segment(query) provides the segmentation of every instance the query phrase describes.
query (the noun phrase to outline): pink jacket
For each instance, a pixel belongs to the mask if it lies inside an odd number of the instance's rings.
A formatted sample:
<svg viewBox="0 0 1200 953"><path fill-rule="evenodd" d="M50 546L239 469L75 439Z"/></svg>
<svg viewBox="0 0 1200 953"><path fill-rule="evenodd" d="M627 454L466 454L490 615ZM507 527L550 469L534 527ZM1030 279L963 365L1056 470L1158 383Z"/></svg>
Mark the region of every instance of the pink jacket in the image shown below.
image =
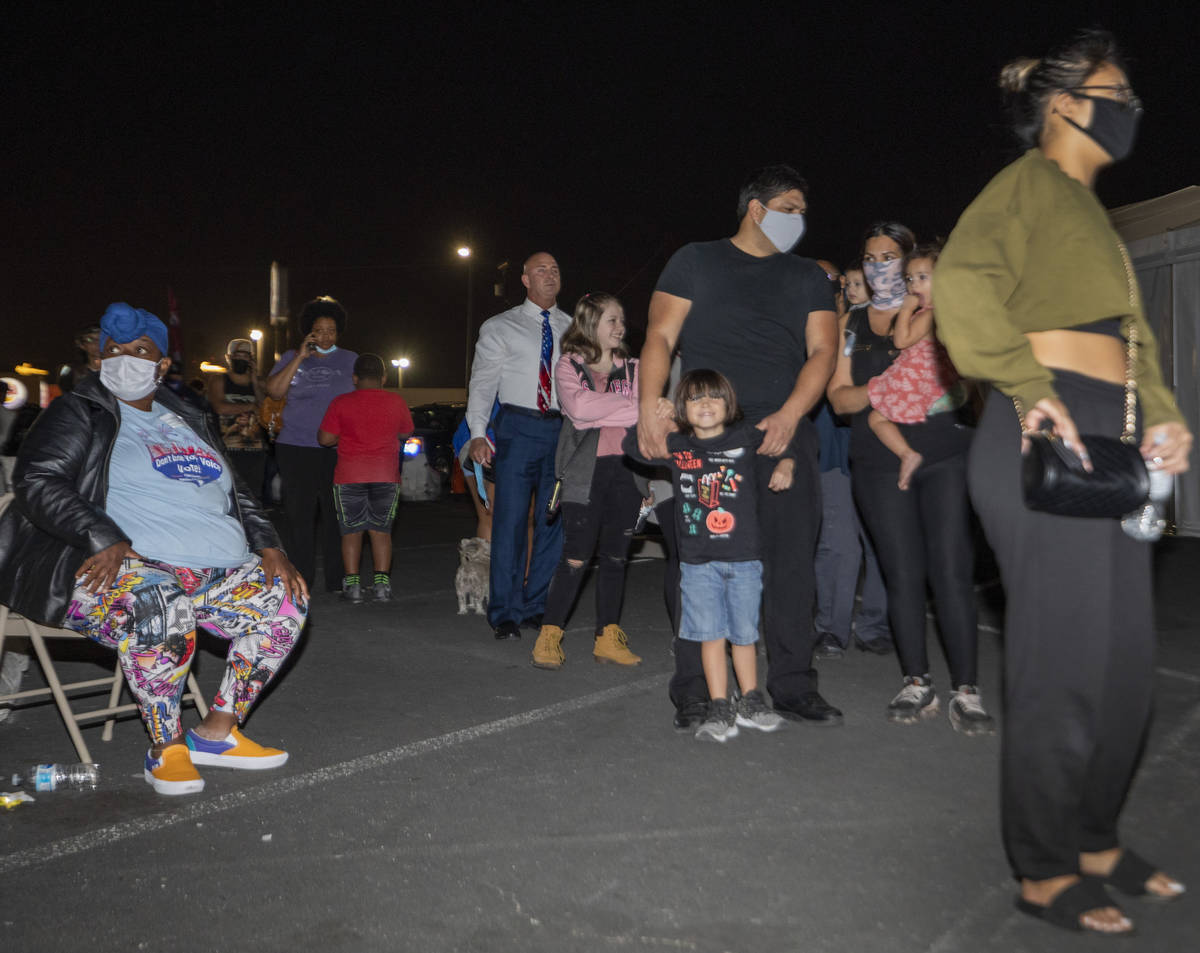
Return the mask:
<svg viewBox="0 0 1200 953"><path fill-rule="evenodd" d="M629 359L633 369L632 382L626 386L624 381L613 382L623 389L615 391L598 391L585 387L571 364L571 357L582 363L578 355L563 354L555 368L555 383L559 402L563 412L578 429L601 428L597 456L617 455L622 453L621 444L628 427L636 425L638 418L637 382L638 378L637 359ZM617 368L623 367L623 359L617 357L613 364Z"/></svg>

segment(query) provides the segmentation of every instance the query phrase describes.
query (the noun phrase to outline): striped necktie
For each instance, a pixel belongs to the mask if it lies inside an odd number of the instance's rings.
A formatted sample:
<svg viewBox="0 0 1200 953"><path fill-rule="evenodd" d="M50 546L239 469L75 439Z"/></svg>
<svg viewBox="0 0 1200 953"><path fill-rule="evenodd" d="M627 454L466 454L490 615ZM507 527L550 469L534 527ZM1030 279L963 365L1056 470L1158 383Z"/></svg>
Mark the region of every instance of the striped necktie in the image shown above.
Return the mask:
<svg viewBox="0 0 1200 953"><path fill-rule="evenodd" d="M553 352L553 335L550 322L550 314L549 310L542 310L541 350L538 377L537 400L537 409L544 414L551 409L552 392L551 385L551 360Z"/></svg>

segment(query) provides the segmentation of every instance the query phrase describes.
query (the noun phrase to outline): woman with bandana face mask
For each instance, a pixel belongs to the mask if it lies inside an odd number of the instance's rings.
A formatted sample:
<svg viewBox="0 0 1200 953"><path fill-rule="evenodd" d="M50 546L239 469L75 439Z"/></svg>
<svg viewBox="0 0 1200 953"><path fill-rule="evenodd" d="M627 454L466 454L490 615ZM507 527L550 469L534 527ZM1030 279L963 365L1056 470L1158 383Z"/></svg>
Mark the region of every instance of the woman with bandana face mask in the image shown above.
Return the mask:
<svg viewBox="0 0 1200 953"><path fill-rule="evenodd" d="M886 707L886 718L898 725L913 725L937 716L941 705L933 685L927 648L926 591L933 590L939 627L951 677L948 717L954 729L970 736L992 733L994 721L985 709L977 685L977 614L973 586L973 556L965 463L973 432L957 412L933 413L918 422L895 425L906 442L923 460L901 488L901 461L871 427L871 386L876 385L901 353L893 337L908 291L903 265L916 246L914 233L900 223L884 222L871 226L863 239L863 271L872 293L868 308L852 310L843 321L843 346L827 393L836 412L851 417L850 463L852 492L865 527L873 542L887 594L888 616L901 667L902 686Z"/></svg>
<svg viewBox="0 0 1200 953"><path fill-rule="evenodd" d="M1002 829L1019 886L1018 910L1062 928L1116 934L1134 928L1107 890L1164 900L1176 898L1185 888L1122 845L1117 824L1150 718L1154 659L1150 546L1125 535L1118 520L1059 517L1026 509L1021 486L1022 433L1048 427L1089 466L1079 433L1121 437L1128 419L1147 465L1174 474L1186 471L1192 438L1163 379L1131 262L1092 188L1098 171L1129 155L1141 111L1111 35L1090 30L1039 60L1017 60L1002 71L1000 84L1013 98L1014 129L1029 150L995 177L962 215L940 259L934 296L940 336L959 372L993 384L970 457L971 498L996 555L1008 599L1005 623L1006 701L1002 775ZM1126 387L1130 353L1135 387Z"/></svg>
<svg viewBox="0 0 1200 953"><path fill-rule="evenodd" d="M144 779L161 795L196 793L205 787L196 765L258 770L283 765L288 753L252 742L239 731L250 709L297 642L307 614L307 587L280 547L278 537L255 498L235 476L205 413L160 385L169 365L166 324L150 313L119 302L109 307L100 322L100 368L44 411L21 445L14 477L16 499L0 519L0 602L40 623L71 629L116 651L153 743L144 761ZM205 719L184 735L180 716L181 697L194 652L198 626L229 642L227 670Z"/></svg>

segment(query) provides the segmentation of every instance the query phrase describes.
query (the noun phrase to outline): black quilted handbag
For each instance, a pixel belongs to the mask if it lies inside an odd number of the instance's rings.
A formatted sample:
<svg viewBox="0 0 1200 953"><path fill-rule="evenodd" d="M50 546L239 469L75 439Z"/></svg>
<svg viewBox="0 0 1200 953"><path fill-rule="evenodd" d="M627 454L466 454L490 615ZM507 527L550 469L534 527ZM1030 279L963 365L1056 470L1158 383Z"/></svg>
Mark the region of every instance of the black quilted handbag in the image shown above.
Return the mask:
<svg viewBox="0 0 1200 953"><path fill-rule="evenodd" d="M1026 433L1031 447L1022 459L1022 480L1025 503L1029 509L1064 516L1095 518L1121 518L1146 503L1149 497L1150 477L1135 441L1137 402L1134 376L1138 343L1136 324L1130 324L1127 331L1127 353L1123 431L1120 438L1095 435L1080 435L1093 465L1091 473L1085 470L1078 456L1064 445L1062 440L1046 431ZM1013 398L1024 431L1024 416L1020 402Z"/></svg>
<svg viewBox="0 0 1200 953"><path fill-rule="evenodd" d="M1025 503L1029 509L1064 516L1099 518L1121 518L1143 504L1148 500L1150 484L1149 476L1138 447L1117 438L1093 435L1080 435L1093 464L1093 472L1087 472L1076 455L1064 445L1062 440L1045 432L1029 434L1030 450L1023 458L1022 473Z"/></svg>

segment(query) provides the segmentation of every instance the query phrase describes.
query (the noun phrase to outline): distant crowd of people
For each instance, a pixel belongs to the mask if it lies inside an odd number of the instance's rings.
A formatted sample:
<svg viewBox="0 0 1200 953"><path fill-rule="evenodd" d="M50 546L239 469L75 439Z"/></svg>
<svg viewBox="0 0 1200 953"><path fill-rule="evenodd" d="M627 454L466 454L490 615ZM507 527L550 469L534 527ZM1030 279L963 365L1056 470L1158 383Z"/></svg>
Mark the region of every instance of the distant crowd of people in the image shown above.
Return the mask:
<svg viewBox="0 0 1200 953"><path fill-rule="evenodd" d="M1027 152L997 175L965 211L946 243L922 242L899 221L867 227L858 258L843 269L793 254L805 231L808 183L789 165L755 172L738 192L734 235L680 247L657 278L640 357L628 353L624 304L610 293L588 292L568 314L557 306L563 280L555 256L539 251L523 262L524 302L482 324L472 365L461 460L490 519L489 623L497 641L536 631L531 664L551 672L567 664L567 626L587 569L595 562L594 660L639 665L620 620L631 536L648 516L658 523L668 550L664 586L675 664L668 688L676 728L715 743L792 723L836 727L844 714L823 696L814 659L834 659L851 647L899 657L898 691L884 709L891 722L915 725L941 711L927 648L926 595L931 591L949 675L948 721L965 736L995 730L979 689L972 506L995 553L1006 594L1002 817L1022 912L1067 929L1123 934L1133 927L1106 889L1170 900L1185 888L1120 844L1116 825L1149 718L1153 654L1149 546L1124 534L1119 520L1056 516L1026 507L1020 465L1029 434L1046 428L1089 470L1086 434L1127 435L1151 468L1184 472L1193 439L1163 378L1128 258L1092 188L1097 172L1130 152L1140 110L1111 37L1093 30L1039 60L1015 62L1002 75ZM303 340L260 379L250 341L234 340L206 392L220 427L170 387L165 325L149 313L118 303L82 338L91 359L25 438L16 471L16 503L0 519L0 600L35 620L72 628L118 651L152 738L145 779L164 795L202 789L198 766L274 768L288 755L245 738L238 725L294 646L306 620L319 525L325 587L352 602L390 598L391 529L397 503L400 438L413 428L404 400L383 388L383 361L338 347L347 313L335 299L308 303L298 319ZM198 624L230 640L228 670L208 717L184 734L178 706ZM285 401L274 449L289 537L286 555L257 498L267 463L262 418ZM365 541L376 572L368 583L359 572ZM765 678L757 673L759 637L766 645Z"/></svg>

